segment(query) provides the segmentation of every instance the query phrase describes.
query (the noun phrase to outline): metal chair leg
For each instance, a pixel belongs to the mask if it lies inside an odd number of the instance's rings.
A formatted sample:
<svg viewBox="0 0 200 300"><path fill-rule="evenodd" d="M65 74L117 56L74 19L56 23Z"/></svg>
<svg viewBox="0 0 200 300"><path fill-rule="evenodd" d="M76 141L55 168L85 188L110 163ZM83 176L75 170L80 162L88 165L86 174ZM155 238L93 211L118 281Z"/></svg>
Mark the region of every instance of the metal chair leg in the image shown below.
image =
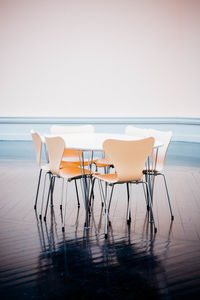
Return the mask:
<svg viewBox="0 0 200 300"><path fill-rule="evenodd" d="M62 191L61 196L60 209L62 210L63 197L64 189L64 177L62 180Z"/></svg>
<svg viewBox="0 0 200 300"><path fill-rule="evenodd" d="M38 181L37 189L35 202L34 207L35 210L37 206L37 204L38 197L40 184L41 179L42 169L40 169Z"/></svg>
<svg viewBox="0 0 200 300"><path fill-rule="evenodd" d="M80 204L78 191L76 179L73 181L75 182L75 186L77 199L78 207L80 207Z"/></svg>
<svg viewBox="0 0 200 300"><path fill-rule="evenodd" d="M128 201L127 206L127 224L130 224L131 222L131 218L130 203L130 196L129 183L126 183L127 189L127 203Z"/></svg>
<svg viewBox="0 0 200 300"><path fill-rule="evenodd" d="M152 203L151 196L149 197L149 201L151 212L152 217L154 225L154 231L156 234L157 230L157 229L154 216ZM146 182L143 183L146 185L149 195L150 195L148 183Z"/></svg>
<svg viewBox="0 0 200 300"><path fill-rule="evenodd" d="M159 173L159 175L163 176L164 181L167 195L169 207L171 215L171 220L174 220L174 216L172 212L172 208L170 199L167 185L166 179L164 174L163 173Z"/></svg>
<svg viewBox="0 0 200 300"><path fill-rule="evenodd" d="M42 218L42 214L43 208L44 196L45 192L46 180L47 174L46 172L45 176L43 188L42 200L41 207L41 211L39 217L41 220Z"/></svg>
<svg viewBox="0 0 200 300"><path fill-rule="evenodd" d="M64 214L63 219L62 230L64 233L65 228L64 230L65 220L66 213L67 199L67 194L68 184L68 180L66 183L65 197L63 198L65 198L64 201L65 199L64 204Z"/></svg>
<svg viewBox="0 0 200 300"><path fill-rule="evenodd" d="M108 234L108 229L109 217L107 201L107 195L106 197L103 193L103 189L101 180L99 180L101 189L102 191L103 198L105 207L105 218L106 216L105 225L105 237L107 240Z"/></svg>
<svg viewBox="0 0 200 300"><path fill-rule="evenodd" d="M114 183L112 186L110 197L108 208L108 213L110 210L110 209L112 198L114 187Z"/></svg>
<svg viewBox="0 0 200 300"><path fill-rule="evenodd" d="M52 175L50 182L50 184L47 198L46 209L45 210L44 221L46 221L47 210L50 196L51 191L53 182L53 177Z"/></svg>

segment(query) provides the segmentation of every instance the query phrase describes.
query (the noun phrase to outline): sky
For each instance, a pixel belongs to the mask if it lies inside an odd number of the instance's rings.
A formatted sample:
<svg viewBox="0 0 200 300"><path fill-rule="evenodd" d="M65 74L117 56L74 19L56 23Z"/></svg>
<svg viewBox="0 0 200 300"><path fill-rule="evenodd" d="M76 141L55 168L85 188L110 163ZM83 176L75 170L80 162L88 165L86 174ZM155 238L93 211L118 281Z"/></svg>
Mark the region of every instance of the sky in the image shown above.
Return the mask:
<svg viewBox="0 0 200 300"><path fill-rule="evenodd" d="M21 0L0 0L0 116L38 116L69 117L200 117L200 0L194 0Z"/></svg>

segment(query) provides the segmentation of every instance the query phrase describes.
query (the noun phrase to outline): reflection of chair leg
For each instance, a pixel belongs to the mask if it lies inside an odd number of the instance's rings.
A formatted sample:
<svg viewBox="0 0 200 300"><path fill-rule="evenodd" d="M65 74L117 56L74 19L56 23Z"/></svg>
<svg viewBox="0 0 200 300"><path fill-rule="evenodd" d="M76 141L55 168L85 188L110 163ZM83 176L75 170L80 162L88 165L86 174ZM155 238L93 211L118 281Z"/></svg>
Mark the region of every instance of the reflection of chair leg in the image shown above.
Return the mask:
<svg viewBox="0 0 200 300"><path fill-rule="evenodd" d="M76 179L73 181L75 182L75 186L77 199L78 207L80 207L80 204L78 191Z"/></svg>
<svg viewBox="0 0 200 300"><path fill-rule="evenodd" d="M170 200L167 184L166 179L164 174L162 173L157 174L160 175L163 177L165 185L167 195L169 207L171 215L171 220L174 220L174 216L172 212L171 201Z"/></svg>
<svg viewBox="0 0 200 300"><path fill-rule="evenodd" d="M34 207L35 210L37 206L37 204L38 197L40 184L41 179L42 169L40 169L40 171L38 181L37 189L35 202Z"/></svg>
<svg viewBox="0 0 200 300"><path fill-rule="evenodd" d="M67 192L68 186L68 182L67 180L66 185L65 199L64 208L64 214L63 218L62 231L64 231L65 219L66 213L67 199Z"/></svg>

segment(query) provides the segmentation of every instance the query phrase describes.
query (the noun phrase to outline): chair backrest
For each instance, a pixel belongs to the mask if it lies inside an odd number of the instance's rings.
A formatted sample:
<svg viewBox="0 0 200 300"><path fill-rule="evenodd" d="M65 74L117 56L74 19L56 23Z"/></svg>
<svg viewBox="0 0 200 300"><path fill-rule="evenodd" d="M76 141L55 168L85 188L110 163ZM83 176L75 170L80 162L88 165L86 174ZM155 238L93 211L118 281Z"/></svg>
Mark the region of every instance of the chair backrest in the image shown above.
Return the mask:
<svg viewBox="0 0 200 300"><path fill-rule="evenodd" d="M152 151L155 139L151 137L140 140L132 141L127 141L115 140L111 139L107 140L103 143L103 148L105 152L109 158L113 163L118 176L118 182L131 181L136 181L140 180L143 176L143 171L145 163L148 157Z"/></svg>
<svg viewBox="0 0 200 300"><path fill-rule="evenodd" d="M144 128L135 127L131 125L128 125L125 129L125 134L140 138L140 139L149 137L149 133L148 129Z"/></svg>
<svg viewBox="0 0 200 300"><path fill-rule="evenodd" d="M56 175L59 175L60 166L64 151L65 145L65 144L64 140L60 137L45 137L45 140L47 148L49 159L49 167L51 172Z"/></svg>
<svg viewBox="0 0 200 300"><path fill-rule="evenodd" d="M42 140L40 136L36 131L35 133L32 129L31 131L32 139L35 147L36 155L37 162L39 166L40 168L41 166L41 161L42 145Z"/></svg>
<svg viewBox="0 0 200 300"><path fill-rule="evenodd" d="M172 137L172 132L170 131L161 131L153 129L149 129L149 135L155 138L155 139L163 144L163 146L159 147L157 157L156 168L155 165L156 155L156 151L155 149L152 153L152 158L154 170L159 171L160 171L164 168L166 156L168 150Z"/></svg>
<svg viewBox="0 0 200 300"><path fill-rule="evenodd" d="M72 126L65 126L57 125L53 125L50 129L51 134L57 134L74 133L94 133L94 126L87 124L89 125Z"/></svg>

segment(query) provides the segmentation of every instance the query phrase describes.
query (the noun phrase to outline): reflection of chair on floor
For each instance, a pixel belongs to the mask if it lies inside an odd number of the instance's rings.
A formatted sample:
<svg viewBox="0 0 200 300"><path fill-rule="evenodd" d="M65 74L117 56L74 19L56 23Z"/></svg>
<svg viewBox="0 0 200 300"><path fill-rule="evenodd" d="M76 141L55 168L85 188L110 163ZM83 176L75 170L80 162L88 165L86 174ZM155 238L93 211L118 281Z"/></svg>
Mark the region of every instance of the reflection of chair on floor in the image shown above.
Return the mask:
<svg viewBox="0 0 200 300"><path fill-rule="evenodd" d="M172 221L174 218L172 210L170 198L166 180L164 173L162 172L164 168L165 164L165 161L167 153L172 137L172 132L170 131L167 132L155 130L153 129L149 129L149 135L155 138L155 139L163 144L163 146L159 148L158 152L155 150L152 151L152 167L150 171L150 173L153 177L153 188L155 181L155 177L160 175L163 178L167 195L168 202L171 216Z"/></svg>
<svg viewBox="0 0 200 300"><path fill-rule="evenodd" d="M112 187L111 194L115 184L119 184L126 183L127 185L128 198L127 217L127 222L130 223L131 219L130 207L130 203L129 184L137 184L141 183L146 186L148 191L148 183L143 180L143 171L145 163L148 157L151 153L153 148L154 142L154 138L150 137L142 140L132 141L106 140L103 145L103 149L113 163L115 168L116 172L115 174L99 174L93 175L93 177L100 180L100 185L102 188L101 182L103 181L108 183ZM106 216L105 229L105 237L107 237L109 218L109 204L108 199L107 195L104 199ZM157 231L152 207L151 198L150 199L150 205L155 232ZM94 179L93 182L92 189L94 185Z"/></svg>

